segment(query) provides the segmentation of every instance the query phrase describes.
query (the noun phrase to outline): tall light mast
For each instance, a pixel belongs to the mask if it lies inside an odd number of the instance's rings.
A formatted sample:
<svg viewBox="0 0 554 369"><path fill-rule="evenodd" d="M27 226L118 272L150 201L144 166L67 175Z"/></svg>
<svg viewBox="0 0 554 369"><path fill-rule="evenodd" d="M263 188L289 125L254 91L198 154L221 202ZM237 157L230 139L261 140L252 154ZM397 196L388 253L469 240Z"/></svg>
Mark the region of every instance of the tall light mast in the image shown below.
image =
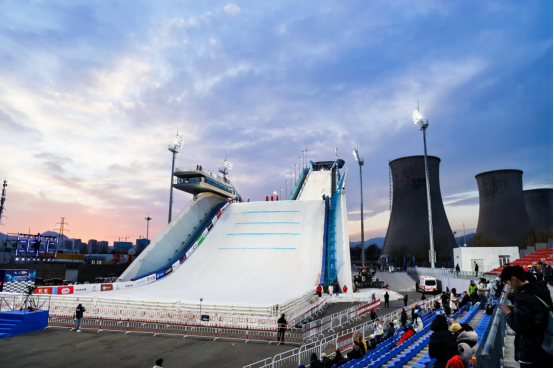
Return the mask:
<svg viewBox="0 0 554 369"><path fill-rule="evenodd" d="M427 195L428 215L429 230L430 244L429 257L431 265L431 268L435 268L435 264L436 256L434 248L433 229L432 215L431 198L430 185L428 163L427 157L426 140L426 129L428 128L429 124L428 120L424 120L422 116L419 111L419 103L417 108L414 112L412 117L415 125L419 123L420 129L423 133L424 153L426 184Z"/></svg>
<svg viewBox="0 0 554 369"><path fill-rule="evenodd" d="M0 224L4 224L2 222L2 218L6 216L3 216L4 208L4 204L6 200L6 194L7 180L4 180L3 185L2 193L0 199Z"/></svg>
<svg viewBox="0 0 554 369"><path fill-rule="evenodd" d="M363 197L362 174L362 166L364 165L364 161L362 157L361 159L358 152L358 146L353 152L355 159L359 165L360 173L360 197L361 219L361 235L362 257L362 267L366 266L365 265L365 257L364 236L364 222L363 201Z"/></svg>
<svg viewBox="0 0 554 369"><path fill-rule="evenodd" d="M177 133L173 144L168 145L168 149L172 154L172 165L171 176L170 193L169 206L168 225L172 219L172 214L173 192L173 188L174 170L176 154L178 153L178 149L182 147L183 143L183 137Z"/></svg>

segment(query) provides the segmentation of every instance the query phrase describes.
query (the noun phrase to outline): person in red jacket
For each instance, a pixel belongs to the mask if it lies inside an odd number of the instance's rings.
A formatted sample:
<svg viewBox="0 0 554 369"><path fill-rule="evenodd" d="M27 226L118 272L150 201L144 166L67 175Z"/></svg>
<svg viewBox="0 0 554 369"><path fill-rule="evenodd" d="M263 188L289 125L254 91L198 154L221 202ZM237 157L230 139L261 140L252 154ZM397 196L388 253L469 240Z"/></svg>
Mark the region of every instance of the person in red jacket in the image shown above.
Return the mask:
<svg viewBox="0 0 554 369"><path fill-rule="evenodd" d="M318 285L316 289L317 291L318 296L321 297L322 295L322 289L321 285Z"/></svg>
<svg viewBox="0 0 554 369"><path fill-rule="evenodd" d="M271 199L271 201L274 201L274 198L272 194Z"/></svg>
<svg viewBox="0 0 554 369"><path fill-rule="evenodd" d="M405 326L403 328L404 332L399 342L398 341L398 345L400 345L404 342L406 341L414 335L414 331L411 329Z"/></svg>
<svg viewBox="0 0 554 369"><path fill-rule="evenodd" d="M268 196L266 196L266 201L268 201Z"/></svg>
<svg viewBox="0 0 554 369"><path fill-rule="evenodd" d="M343 290L344 294L345 292L346 294L348 289L346 285L344 285Z"/></svg>

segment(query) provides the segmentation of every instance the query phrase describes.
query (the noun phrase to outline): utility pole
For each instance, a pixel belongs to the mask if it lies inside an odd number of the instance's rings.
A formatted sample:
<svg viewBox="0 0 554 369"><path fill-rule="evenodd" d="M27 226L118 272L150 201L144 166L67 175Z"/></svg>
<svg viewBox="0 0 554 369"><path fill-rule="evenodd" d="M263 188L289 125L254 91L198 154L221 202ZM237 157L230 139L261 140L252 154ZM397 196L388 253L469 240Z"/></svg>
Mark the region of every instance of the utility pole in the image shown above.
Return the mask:
<svg viewBox="0 0 554 369"><path fill-rule="evenodd" d="M149 230L149 221L153 219L152 218L148 216L148 217L145 218L145 219L147 222L147 237L145 238L150 239L148 238Z"/></svg>
<svg viewBox="0 0 554 369"><path fill-rule="evenodd" d="M419 103L417 108L414 112L412 117L415 124L419 124L421 132L423 132L424 150L425 173L426 179L427 201L428 209L428 216L430 244L429 257L431 265L431 268L435 268L435 264L436 256L434 248L433 228L432 217L431 195L430 188L429 172L428 165L426 143L426 130L429 125L428 120L424 120L421 115L419 111Z"/></svg>
<svg viewBox="0 0 554 369"><path fill-rule="evenodd" d="M365 265L365 257L364 236L364 223L363 200L363 196L362 173L362 166L364 165L364 161L362 157L361 159L358 152L358 146L353 152L354 156L356 160L359 165L360 175L360 197L361 219L361 229L362 263L362 267L366 266Z"/></svg>
<svg viewBox="0 0 554 369"><path fill-rule="evenodd" d="M176 154L178 153L178 149L183 146L183 137L178 134L178 131L177 134L175 138L174 143L170 145L168 145L168 150L173 153L172 158L172 162L171 179L170 190L169 211L168 220L168 224L171 222L172 216L173 190L173 184L174 170Z"/></svg>

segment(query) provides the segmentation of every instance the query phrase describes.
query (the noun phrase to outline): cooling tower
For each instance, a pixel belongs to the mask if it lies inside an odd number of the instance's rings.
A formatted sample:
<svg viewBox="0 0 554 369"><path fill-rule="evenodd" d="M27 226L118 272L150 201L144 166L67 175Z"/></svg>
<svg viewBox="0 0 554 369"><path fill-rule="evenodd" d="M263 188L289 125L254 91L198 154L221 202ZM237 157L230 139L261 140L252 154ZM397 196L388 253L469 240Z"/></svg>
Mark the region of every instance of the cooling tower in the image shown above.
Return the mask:
<svg viewBox="0 0 554 369"><path fill-rule="evenodd" d="M520 170L497 170L477 174L476 177L479 193L479 215L476 233L484 236L493 238L500 246L522 246L520 241L522 235L531 229L531 225L525 204L522 186L522 176L523 172Z"/></svg>
<svg viewBox="0 0 554 369"><path fill-rule="evenodd" d="M531 224L533 228L541 230L553 228L553 189L544 188L542 189L535 189L523 191L527 211Z"/></svg>
<svg viewBox="0 0 554 369"><path fill-rule="evenodd" d="M393 184L393 206L383 250L383 256L389 256L401 253L407 257L414 255L418 258L424 258L428 261L429 239L429 230L425 170L424 156L411 156L397 159L390 162ZM441 195L439 177L439 170L440 158L432 156L428 156L434 236L437 259L452 257L452 249L457 246L444 209Z"/></svg>

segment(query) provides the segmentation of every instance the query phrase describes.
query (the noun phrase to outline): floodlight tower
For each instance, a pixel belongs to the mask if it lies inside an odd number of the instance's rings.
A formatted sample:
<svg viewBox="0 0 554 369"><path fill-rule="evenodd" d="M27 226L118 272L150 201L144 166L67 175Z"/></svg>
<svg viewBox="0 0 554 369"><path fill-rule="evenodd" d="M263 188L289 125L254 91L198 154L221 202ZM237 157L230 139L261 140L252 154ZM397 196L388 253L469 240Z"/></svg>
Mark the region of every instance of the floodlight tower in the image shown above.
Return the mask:
<svg viewBox="0 0 554 369"><path fill-rule="evenodd" d="M226 157L224 160L224 166L223 168L219 168L219 172L223 174L223 177L226 182L228 181L227 177L226 177L229 173L233 166L232 162L228 161L227 156Z"/></svg>
<svg viewBox="0 0 554 369"><path fill-rule="evenodd" d="M362 157L361 159L358 152L358 147L356 147L356 148L353 152L355 159L359 165L360 173L360 196L361 218L361 231L362 263L362 267L366 266L365 265L365 258L364 237L364 222L363 201L363 197L362 174L362 166L364 165L364 161Z"/></svg>
<svg viewBox="0 0 554 369"><path fill-rule="evenodd" d="M148 216L148 217L145 218L145 219L147 222L147 235L146 239L150 239L148 238L149 230L149 221L153 219L152 218Z"/></svg>
<svg viewBox="0 0 554 369"><path fill-rule="evenodd" d="M3 214L4 208L4 204L6 200L6 194L7 180L4 180L3 185L2 193L0 199L0 224L2 224L2 217L5 217L1 214Z"/></svg>
<svg viewBox="0 0 554 369"><path fill-rule="evenodd" d="M168 145L168 149L172 154L172 163L171 178L170 191L169 210L168 221L168 225L171 221L172 217L173 190L173 184L174 170L176 154L178 153L178 149L182 147L184 141L182 136L177 133L173 144Z"/></svg>
<svg viewBox="0 0 554 369"><path fill-rule="evenodd" d="M431 268L435 268L435 262L436 256L434 248L433 229L430 186L429 173L427 156L426 141L426 129L428 128L429 124L428 120L424 120L419 110L419 103L417 108L414 112L412 117L415 125L419 123L420 129L423 133L424 151L425 172L426 180L427 199L428 211L429 235L430 249L429 253L429 257L431 265Z"/></svg>

